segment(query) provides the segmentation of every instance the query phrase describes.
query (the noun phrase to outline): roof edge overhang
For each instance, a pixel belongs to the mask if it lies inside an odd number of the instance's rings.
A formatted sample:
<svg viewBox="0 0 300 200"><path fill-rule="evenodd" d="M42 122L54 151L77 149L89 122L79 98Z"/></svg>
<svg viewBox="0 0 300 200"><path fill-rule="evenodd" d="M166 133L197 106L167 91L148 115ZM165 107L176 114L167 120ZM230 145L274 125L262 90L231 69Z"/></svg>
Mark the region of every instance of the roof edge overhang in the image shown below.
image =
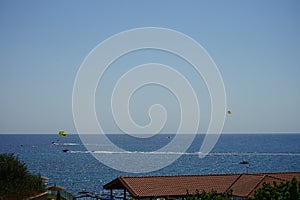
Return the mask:
<svg viewBox="0 0 300 200"><path fill-rule="evenodd" d="M139 196L138 196L134 190L132 190L132 188L128 185L124 179L124 177L120 176L108 183L103 186L103 189L125 189L129 192L132 197L137 198L144 198Z"/></svg>

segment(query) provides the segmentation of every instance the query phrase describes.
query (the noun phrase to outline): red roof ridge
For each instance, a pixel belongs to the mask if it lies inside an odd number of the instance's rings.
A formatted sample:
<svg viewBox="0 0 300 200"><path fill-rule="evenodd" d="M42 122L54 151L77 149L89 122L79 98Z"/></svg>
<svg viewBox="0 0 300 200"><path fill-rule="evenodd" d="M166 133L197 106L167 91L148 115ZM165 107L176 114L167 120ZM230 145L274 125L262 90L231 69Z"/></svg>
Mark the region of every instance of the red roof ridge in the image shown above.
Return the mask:
<svg viewBox="0 0 300 200"><path fill-rule="evenodd" d="M133 194L137 196L138 196L138 193L132 188L130 184L129 184L125 181L123 176L121 176L117 178L121 183L125 185L128 190L131 190L129 191L132 195Z"/></svg>
<svg viewBox="0 0 300 200"><path fill-rule="evenodd" d="M299 171L287 171L283 172L268 172L264 174L285 174L296 173L300 173Z"/></svg>
<svg viewBox="0 0 300 200"><path fill-rule="evenodd" d="M121 177L126 179L127 178L151 178L155 177L153 178L164 177L190 177L207 176L227 176L238 175L242 175L238 173L231 173L229 174L191 174L175 175L158 175L142 176L121 176Z"/></svg>
<svg viewBox="0 0 300 200"><path fill-rule="evenodd" d="M227 190L228 192L234 184L238 181L243 174L240 174L238 178L231 184Z"/></svg>
<svg viewBox="0 0 300 200"><path fill-rule="evenodd" d="M286 181L287 180L274 176L270 176L269 173L264 173L266 174L262 173L260 174L263 175L263 176L259 182L255 185L251 191L251 192L248 193L248 196L259 186L266 177L271 177L269 178L277 179L282 181ZM283 174L281 173L270 173L273 174ZM258 173L257 175L259 175Z"/></svg>
<svg viewBox="0 0 300 200"><path fill-rule="evenodd" d="M247 197L259 184L264 179L265 175L265 174L248 173L242 173L234 182L228 189L227 191L228 191L238 183L242 177L247 176L258 177L259 179L258 184L255 184L253 188L251 188L250 192L247 193ZM235 192L233 189L233 193ZM239 196L238 194L237 196Z"/></svg>
<svg viewBox="0 0 300 200"><path fill-rule="evenodd" d="M255 190L264 179L267 175L263 175L259 182L257 183L247 195L248 196Z"/></svg>
<svg viewBox="0 0 300 200"><path fill-rule="evenodd" d="M299 171L288 171L284 172L265 172L255 173L258 174L271 175L275 175L278 174L276 175L281 174L289 174L300 173Z"/></svg>
<svg viewBox="0 0 300 200"><path fill-rule="evenodd" d="M267 174L266 175L272 178L277 179L283 181L287 181L287 180L280 177L275 176L272 174L273 175Z"/></svg>

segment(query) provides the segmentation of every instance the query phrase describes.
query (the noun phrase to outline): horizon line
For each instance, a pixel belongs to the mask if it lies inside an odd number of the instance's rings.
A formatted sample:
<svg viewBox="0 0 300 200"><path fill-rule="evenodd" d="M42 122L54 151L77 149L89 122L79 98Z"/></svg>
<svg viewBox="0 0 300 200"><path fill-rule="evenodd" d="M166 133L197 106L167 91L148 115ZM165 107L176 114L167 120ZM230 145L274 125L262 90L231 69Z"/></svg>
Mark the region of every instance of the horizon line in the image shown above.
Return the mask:
<svg viewBox="0 0 300 200"><path fill-rule="evenodd" d="M256 132L221 132L220 135L225 134L300 134L300 130L299 132L278 132L272 131L274 132L268 131L264 131L258 132L258 131ZM51 135L55 135L59 133L57 132L33 132L29 133L29 132L24 133L12 132L10 133L0 132L0 135L36 135L40 134ZM117 132L112 132L108 133L104 133L109 135L120 134L125 134L127 133ZM70 132L66 131L68 135L80 135L76 132ZM159 134L171 134L175 135L177 133L171 132L163 132L161 133L156 133ZM96 135L100 133L98 133L85 133L84 135ZM200 134L203 135L208 134L205 132L199 132L195 134ZM179 133L182 134L193 134L195 133ZM140 134L129 134L132 135L139 135L144 134L142 133ZM150 132L149 134L151 134ZM80 134L82 135L84 134Z"/></svg>

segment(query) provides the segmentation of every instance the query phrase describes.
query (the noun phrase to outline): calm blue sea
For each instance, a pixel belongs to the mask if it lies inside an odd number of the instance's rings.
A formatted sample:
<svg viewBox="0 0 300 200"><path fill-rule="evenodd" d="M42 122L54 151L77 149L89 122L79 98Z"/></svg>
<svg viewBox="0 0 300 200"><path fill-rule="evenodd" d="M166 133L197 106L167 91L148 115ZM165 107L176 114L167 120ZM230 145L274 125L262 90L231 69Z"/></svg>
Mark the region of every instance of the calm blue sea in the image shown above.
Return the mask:
<svg viewBox="0 0 300 200"><path fill-rule="evenodd" d="M61 137L57 135L26 135L22 134L18 135L0 135L0 153L14 153L21 161L25 162L29 170L36 174L40 174L49 178L49 185L55 183L64 187L69 191L75 193L83 189L92 192L100 192L104 184L119 176L146 175L167 175L190 174L224 173L267 172L300 171L300 134L222 134L211 154L200 160L197 153L204 137L203 135L198 135L186 153L183 153L181 157L171 165L160 170L145 174L133 174L117 171L102 164L87 151L77 135L69 135L65 137ZM148 139L139 139L124 135L112 135L109 136L111 141L117 145L130 151L144 152L153 151L169 143L172 139L173 135L169 135L161 134ZM249 161L248 165L238 164L244 160ZM64 148L72 152L63 152Z"/></svg>

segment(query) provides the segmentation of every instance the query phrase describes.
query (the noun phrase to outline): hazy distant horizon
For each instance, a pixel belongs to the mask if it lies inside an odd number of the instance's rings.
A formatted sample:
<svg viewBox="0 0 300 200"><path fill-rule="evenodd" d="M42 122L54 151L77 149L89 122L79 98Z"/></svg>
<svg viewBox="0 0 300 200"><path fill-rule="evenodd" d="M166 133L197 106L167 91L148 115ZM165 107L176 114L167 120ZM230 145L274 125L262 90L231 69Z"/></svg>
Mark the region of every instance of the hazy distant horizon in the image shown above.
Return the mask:
<svg viewBox="0 0 300 200"><path fill-rule="evenodd" d="M220 134L222 135L231 134L247 134L245 135L254 134L283 134L281 135L288 134L300 134L300 132L224 132ZM16 135L23 134L32 135L30 134L37 135L44 135L42 134L49 135L58 135L58 133L50 132L40 133L36 132L34 133L0 133L1 136L1 134L6 135L11 135L9 134ZM112 133L107 133L104 135L121 135L126 133L116 133L110 132ZM166 132L162 132L164 133L158 133L161 134L172 135L176 135L176 133ZM94 133L89 133L86 135L102 135L104 134ZM70 132L71 133L67 133L67 135L79 135L78 133ZM197 133L197 135L204 135L207 133L200 132L202 133ZM190 134L192 133L181 133L181 135ZM129 134L132 136L136 135L140 135L142 134ZM142 135L147 135L148 134L144 134ZM148 135L153 135L151 134L150 134Z"/></svg>

